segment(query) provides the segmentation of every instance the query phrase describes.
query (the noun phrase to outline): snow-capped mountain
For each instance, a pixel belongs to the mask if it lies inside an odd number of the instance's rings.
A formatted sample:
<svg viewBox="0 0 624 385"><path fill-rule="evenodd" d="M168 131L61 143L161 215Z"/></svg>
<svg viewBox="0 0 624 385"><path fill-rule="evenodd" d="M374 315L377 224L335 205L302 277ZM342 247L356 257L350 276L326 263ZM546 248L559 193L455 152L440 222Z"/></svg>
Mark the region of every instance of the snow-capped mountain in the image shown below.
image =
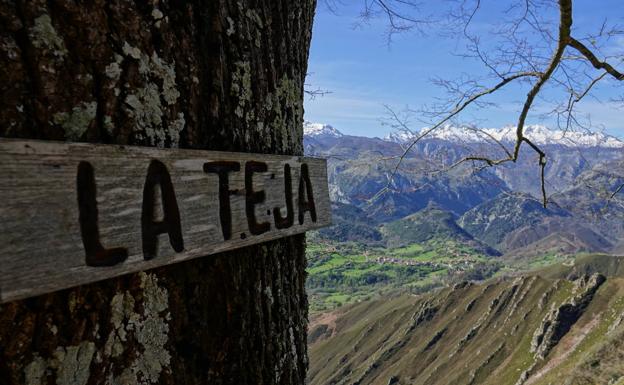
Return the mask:
<svg viewBox="0 0 624 385"><path fill-rule="evenodd" d="M342 137L343 135L342 133L330 125L320 123L304 122L304 135L310 137L325 136L338 137Z"/></svg>
<svg viewBox="0 0 624 385"><path fill-rule="evenodd" d="M538 145L564 145L570 147L593 147L624 148L624 142L615 137L599 132L553 130L541 125L530 125L525 127L525 136ZM514 126L508 126L501 128L485 128L459 127L447 125L426 134L425 139L439 139L454 142L475 143L499 141L507 143L515 141L516 132ZM423 128L420 132L409 132L403 131L390 134L384 140L401 143L412 141L426 132L427 128Z"/></svg>

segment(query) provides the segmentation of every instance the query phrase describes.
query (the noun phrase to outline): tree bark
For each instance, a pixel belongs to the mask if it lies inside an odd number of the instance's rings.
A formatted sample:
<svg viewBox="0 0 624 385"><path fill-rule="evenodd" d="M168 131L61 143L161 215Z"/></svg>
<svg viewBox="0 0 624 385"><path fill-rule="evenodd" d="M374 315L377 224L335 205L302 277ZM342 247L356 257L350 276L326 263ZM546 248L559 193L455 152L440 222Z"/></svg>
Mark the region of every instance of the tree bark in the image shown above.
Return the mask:
<svg viewBox="0 0 624 385"><path fill-rule="evenodd" d="M302 154L303 88L315 0L111 1L0 1L0 136L8 137L283 154ZM36 297L0 306L0 384L304 384L307 365L307 300L305 292L305 236L296 236L260 245Z"/></svg>

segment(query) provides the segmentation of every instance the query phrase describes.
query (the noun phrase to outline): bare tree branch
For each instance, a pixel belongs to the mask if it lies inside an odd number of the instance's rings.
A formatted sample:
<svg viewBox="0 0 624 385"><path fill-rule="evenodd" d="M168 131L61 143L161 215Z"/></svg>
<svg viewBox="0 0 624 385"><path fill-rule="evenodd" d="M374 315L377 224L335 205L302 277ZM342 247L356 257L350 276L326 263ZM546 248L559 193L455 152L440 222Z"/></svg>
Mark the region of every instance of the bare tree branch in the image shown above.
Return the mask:
<svg viewBox="0 0 624 385"><path fill-rule="evenodd" d="M504 78L498 83L492 87L481 91L472 95L462 102L457 105L448 115L433 126L425 130L405 148L404 152L399 158L397 163L390 177L390 183L398 171L403 160L410 151L419 141L430 133L437 129L455 116L462 112L465 108L479 99L485 96L493 93L507 84L517 79L525 77L541 77L542 74L534 72L524 72Z"/></svg>
<svg viewBox="0 0 624 385"><path fill-rule="evenodd" d="M602 61L597 58L592 51L579 41L574 38L569 37L567 44L571 47L577 50L597 69L602 69L611 75L617 80L624 80L624 74L615 69L613 66L605 61Z"/></svg>

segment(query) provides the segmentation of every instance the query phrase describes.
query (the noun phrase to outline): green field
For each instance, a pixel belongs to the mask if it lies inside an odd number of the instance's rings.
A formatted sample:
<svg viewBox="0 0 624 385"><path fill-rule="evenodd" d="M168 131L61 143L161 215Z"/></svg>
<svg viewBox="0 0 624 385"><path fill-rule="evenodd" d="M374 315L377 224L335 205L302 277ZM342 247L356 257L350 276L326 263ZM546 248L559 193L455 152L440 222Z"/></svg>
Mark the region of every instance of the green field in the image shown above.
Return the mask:
<svg viewBox="0 0 624 385"><path fill-rule="evenodd" d="M327 241L314 241L309 243L307 248L308 268L307 286L311 312L324 311L338 306L371 298L375 296L393 291L402 291L418 293L461 279L484 279L489 277L502 267L495 258L484 256L466 246L449 241L430 240L426 242L396 248L370 247L352 243L343 243Z"/></svg>

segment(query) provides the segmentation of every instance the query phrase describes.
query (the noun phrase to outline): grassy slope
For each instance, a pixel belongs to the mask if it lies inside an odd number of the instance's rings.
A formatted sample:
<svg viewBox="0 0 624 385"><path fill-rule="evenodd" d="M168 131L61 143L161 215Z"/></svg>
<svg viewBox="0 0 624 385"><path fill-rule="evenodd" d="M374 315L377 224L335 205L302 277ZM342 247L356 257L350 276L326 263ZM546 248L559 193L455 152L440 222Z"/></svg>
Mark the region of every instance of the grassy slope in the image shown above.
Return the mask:
<svg viewBox="0 0 624 385"><path fill-rule="evenodd" d="M606 384L624 374L624 321L618 324L624 314L624 284L620 260L589 256L575 266L549 270L546 278L530 276L492 280L484 284L444 289L422 296L404 295L364 302L338 309L331 316L332 322L324 337L310 344L310 384L354 383L363 384L490 384L494 385L515 384L523 371L535 364L529 384ZM534 333L549 310L571 297L573 285L570 281L554 278L569 274L574 268L580 270L607 269L611 276L600 288L587 310L544 360L536 360L529 350ZM327 317L312 319L310 327L311 332L323 324Z"/></svg>

